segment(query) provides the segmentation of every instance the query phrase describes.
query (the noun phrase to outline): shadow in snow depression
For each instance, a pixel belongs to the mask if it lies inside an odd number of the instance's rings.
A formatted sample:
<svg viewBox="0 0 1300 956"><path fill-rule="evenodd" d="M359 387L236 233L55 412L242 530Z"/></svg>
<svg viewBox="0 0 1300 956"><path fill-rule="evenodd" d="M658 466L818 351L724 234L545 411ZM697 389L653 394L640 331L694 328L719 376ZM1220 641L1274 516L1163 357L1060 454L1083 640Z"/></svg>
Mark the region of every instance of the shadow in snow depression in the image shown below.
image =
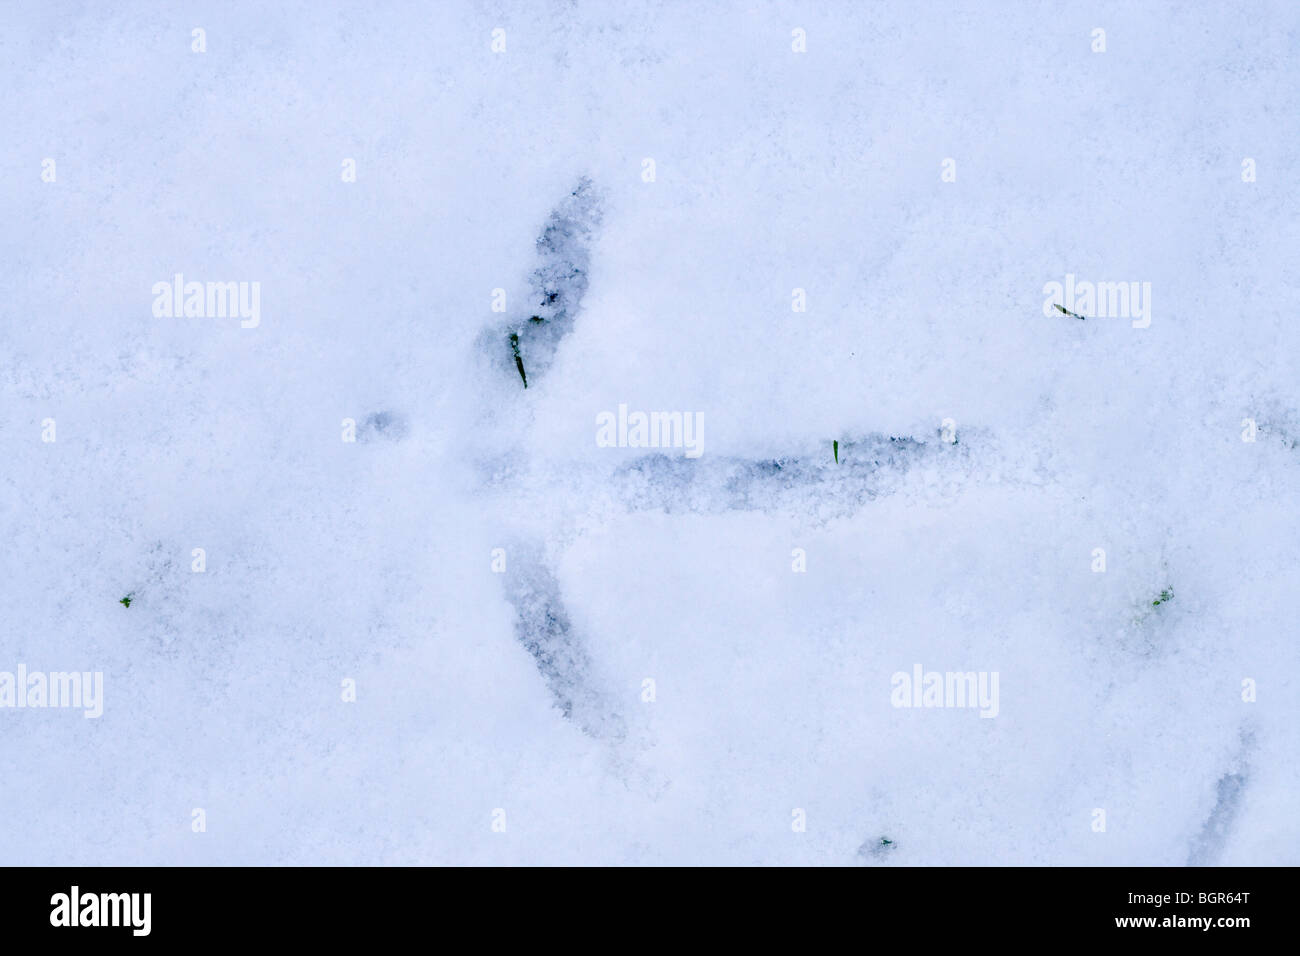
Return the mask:
<svg viewBox="0 0 1300 956"><path fill-rule="evenodd" d="M564 716L575 721L586 734L601 739L622 740L626 731L624 720L591 686L591 662L563 604L558 581L541 558L538 549L528 546L509 548L512 559L506 577L506 597L515 610L515 631L517 639L533 658L537 668Z"/></svg>
<svg viewBox="0 0 1300 956"><path fill-rule="evenodd" d="M931 442L876 434L857 441L839 443L837 463L828 448L824 458L753 459L703 456L695 460L659 454L644 456L619 468L614 477L618 496L630 511L659 510L666 512L719 513L728 511L803 512L825 517L850 515L868 502L898 490L908 472L922 464L942 465L946 473L965 468L970 458L968 446L938 440Z"/></svg>

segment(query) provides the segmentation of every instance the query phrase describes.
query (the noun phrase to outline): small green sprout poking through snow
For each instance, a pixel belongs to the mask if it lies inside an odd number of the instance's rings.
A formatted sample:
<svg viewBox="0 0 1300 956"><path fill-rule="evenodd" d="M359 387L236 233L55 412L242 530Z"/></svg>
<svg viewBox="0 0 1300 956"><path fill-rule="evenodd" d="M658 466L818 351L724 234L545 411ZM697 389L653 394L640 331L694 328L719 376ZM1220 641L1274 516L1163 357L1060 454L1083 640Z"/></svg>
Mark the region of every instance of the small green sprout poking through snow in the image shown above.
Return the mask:
<svg viewBox="0 0 1300 956"><path fill-rule="evenodd" d="M519 347L519 338L517 333L513 332L510 335L510 342L515 360L516 366L524 385L525 389L527 388L527 381L521 354Z"/></svg>
<svg viewBox="0 0 1300 956"><path fill-rule="evenodd" d="M885 855L894 849L896 845L891 839L883 836L874 840L869 839L863 842L858 849L858 855L863 858L870 858L883 859Z"/></svg>
<svg viewBox="0 0 1300 956"><path fill-rule="evenodd" d="M834 456L836 464L838 464L838 441L833 439L833 448Z"/></svg>
<svg viewBox="0 0 1300 956"><path fill-rule="evenodd" d="M1080 320L1086 320L1086 317L1077 313L1070 311L1059 304L1053 303L1054 308L1055 308L1062 313Z"/></svg>
<svg viewBox="0 0 1300 956"><path fill-rule="evenodd" d="M1152 606L1158 606L1163 603L1166 603L1172 600L1174 596L1174 592L1170 587L1162 590L1157 599L1152 602Z"/></svg>
<svg viewBox="0 0 1300 956"><path fill-rule="evenodd" d="M132 601L134 597L134 592L132 592L120 599L119 603L123 604L125 607L129 608Z"/></svg>

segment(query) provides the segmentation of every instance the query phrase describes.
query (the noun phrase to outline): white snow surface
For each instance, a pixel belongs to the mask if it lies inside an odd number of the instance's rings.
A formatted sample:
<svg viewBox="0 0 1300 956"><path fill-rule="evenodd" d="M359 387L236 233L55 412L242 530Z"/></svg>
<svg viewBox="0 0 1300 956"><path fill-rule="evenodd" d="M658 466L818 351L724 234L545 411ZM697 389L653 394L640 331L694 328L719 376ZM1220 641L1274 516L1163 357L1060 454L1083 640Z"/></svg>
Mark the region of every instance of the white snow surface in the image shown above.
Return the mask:
<svg viewBox="0 0 1300 956"><path fill-rule="evenodd" d="M1295 601L1300 578L1300 190L1300 7L1293 3L983 3L9 3L0 37L0 190L7 221L0 238L0 670L103 672L105 712L0 707L0 861L13 864L1151 864L1300 864L1300 677ZM620 406L700 414L704 453L596 446L595 418ZM999 674L999 712L893 706L892 674L924 669ZM1044 315L1044 285L1081 280L1150 282L1151 322ZM154 316L152 285L186 280L260 282L260 320ZM583 267L562 317L529 327L545 263ZM514 327L540 364L523 389L506 334ZM558 220L570 223L550 260L538 239Z"/></svg>

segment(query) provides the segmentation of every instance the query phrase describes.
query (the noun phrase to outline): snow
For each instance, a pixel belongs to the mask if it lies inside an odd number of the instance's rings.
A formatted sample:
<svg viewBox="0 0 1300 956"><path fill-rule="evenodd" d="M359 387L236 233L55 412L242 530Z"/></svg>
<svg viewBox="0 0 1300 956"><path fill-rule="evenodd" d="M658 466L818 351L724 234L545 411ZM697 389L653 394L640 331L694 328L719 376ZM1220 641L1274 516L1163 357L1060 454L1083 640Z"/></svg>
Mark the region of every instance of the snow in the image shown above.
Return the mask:
<svg viewBox="0 0 1300 956"><path fill-rule="evenodd" d="M0 707L0 858L15 864L1295 864L1300 861L1300 687L1293 598L1300 575L1300 334L1296 331L1300 12L1292 3L1166 4L415 4L357 8L304 4L16 4L0 37L0 189L7 215L0 270L0 670L103 672L105 712ZM914 667L999 674L999 712L892 706L891 676ZM227 317L155 318L151 288L179 273L200 282L260 282L260 324ZM704 451L597 447L596 416L619 407L701 415ZM1045 284L1149 281L1152 322L1043 315ZM507 338L514 329L534 366L523 389Z"/></svg>

